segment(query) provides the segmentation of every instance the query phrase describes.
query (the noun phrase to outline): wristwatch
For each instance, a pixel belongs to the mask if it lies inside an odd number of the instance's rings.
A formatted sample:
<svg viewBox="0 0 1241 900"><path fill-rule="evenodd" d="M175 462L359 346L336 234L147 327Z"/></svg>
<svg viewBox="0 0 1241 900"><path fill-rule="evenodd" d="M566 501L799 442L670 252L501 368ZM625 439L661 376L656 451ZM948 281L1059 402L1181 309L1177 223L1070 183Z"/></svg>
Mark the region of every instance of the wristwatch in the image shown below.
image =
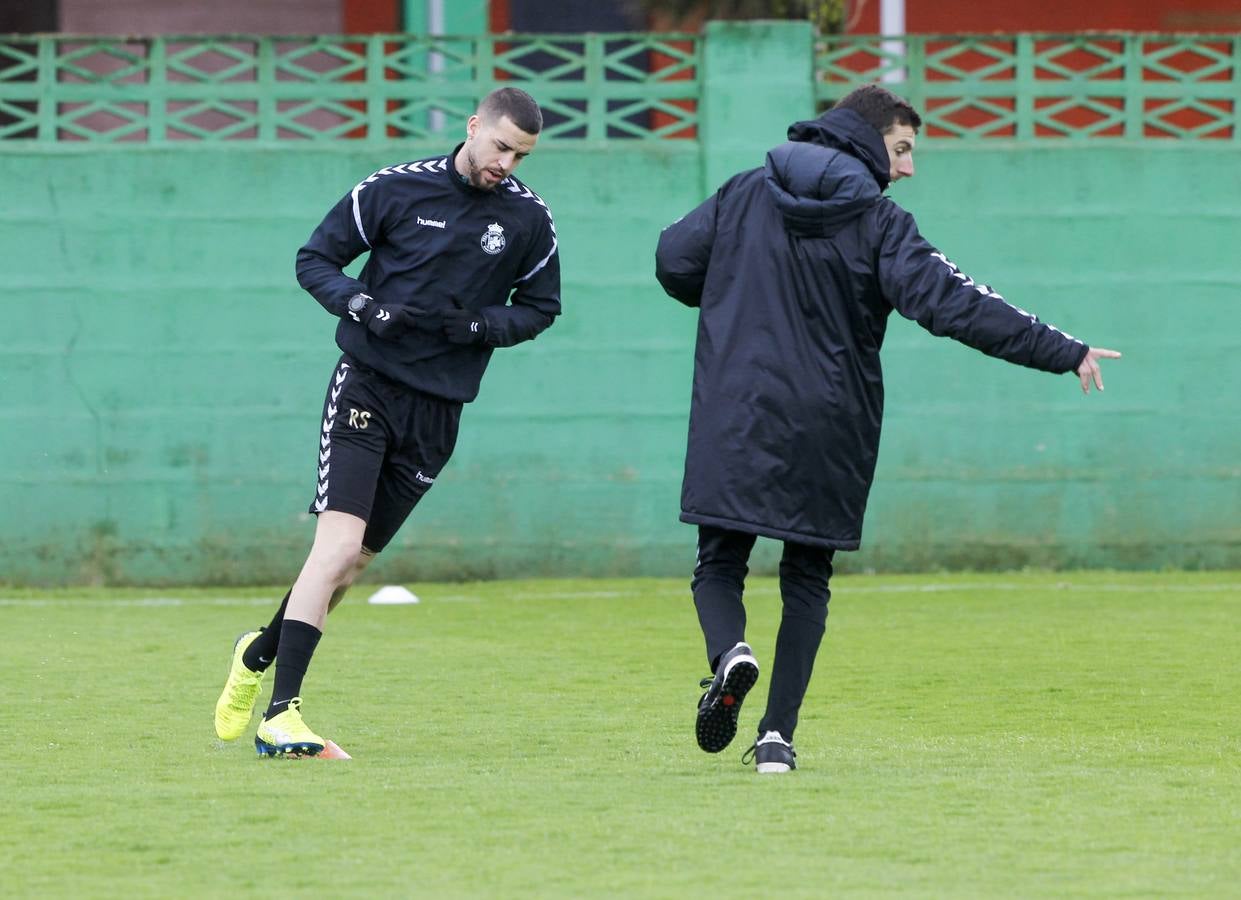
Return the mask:
<svg viewBox="0 0 1241 900"><path fill-rule="evenodd" d="M347 310L351 318L355 321L361 322L361 314L365 312L369 303L374 299L365 293L358 293L350 297L347 303Z"/></svg>

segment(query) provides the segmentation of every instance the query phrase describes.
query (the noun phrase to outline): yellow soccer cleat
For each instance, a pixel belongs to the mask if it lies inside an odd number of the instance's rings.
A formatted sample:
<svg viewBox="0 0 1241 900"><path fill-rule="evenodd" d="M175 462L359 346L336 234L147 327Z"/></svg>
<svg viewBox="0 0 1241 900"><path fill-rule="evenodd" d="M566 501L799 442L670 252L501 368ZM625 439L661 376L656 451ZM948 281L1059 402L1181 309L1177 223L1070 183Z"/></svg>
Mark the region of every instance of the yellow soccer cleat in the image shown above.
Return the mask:
<svg viewBox="0 0 1241 900"><path fill-rule="evenodd" d="M219 738L228 741L234 740L241 736L250 721L257 699L261 692L261 682L266 672L248 670L242 660L243 652L260 635L258 630L240 635L235 644L228 679L215 707L215 729Z"/></svg>
<svg viewBox="0 0 1241 900"><path fill-rule="evenodd" d="M296 696L289 703L286 709L271 719L264 719L259 726L255 741L255 747L260 757L285 756L317 756L324 748L326 743L323 738L313 733L303 721L300 710L301 698Z"/></svg>

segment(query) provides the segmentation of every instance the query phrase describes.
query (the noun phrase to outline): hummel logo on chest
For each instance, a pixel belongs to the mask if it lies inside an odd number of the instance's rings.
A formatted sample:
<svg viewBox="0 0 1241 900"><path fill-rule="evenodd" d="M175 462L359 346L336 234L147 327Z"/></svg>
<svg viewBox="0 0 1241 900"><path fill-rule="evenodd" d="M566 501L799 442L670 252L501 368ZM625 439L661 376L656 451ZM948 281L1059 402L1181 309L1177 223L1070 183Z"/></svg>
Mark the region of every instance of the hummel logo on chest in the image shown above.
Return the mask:
<svg viewBox="0 0 1241 900"><path fill-rule="evenodd" d="M424 219L420 216L416 216L417 225L432 227L442 229L446 228L446 220L434 220Z"/></svg>

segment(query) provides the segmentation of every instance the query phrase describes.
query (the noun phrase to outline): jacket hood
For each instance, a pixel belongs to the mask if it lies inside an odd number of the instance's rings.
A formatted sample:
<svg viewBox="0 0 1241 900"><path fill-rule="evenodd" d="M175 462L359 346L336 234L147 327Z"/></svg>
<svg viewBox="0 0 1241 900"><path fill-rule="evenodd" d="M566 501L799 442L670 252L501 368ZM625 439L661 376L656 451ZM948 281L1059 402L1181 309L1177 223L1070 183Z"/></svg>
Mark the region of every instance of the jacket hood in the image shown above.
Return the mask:
<svg viewBox="0 0 1241 900"><path fill-rule="evenodd" d="M869 167L845 151L816 144L789 141L774 148L766 155L765 182L790 232L810 236L830 236L874 203L882 194Z"/></svg>
<svg viewBox="0 0 1241 900"><path fill-rule="evenodd" d="M787 135L789 141L810 143L840 150L861 161L869 169L882 191L888 187L890 180L890 162L887 148L880 133L852 109L828 110L817 119L797 122L790 125Z"/></svg>

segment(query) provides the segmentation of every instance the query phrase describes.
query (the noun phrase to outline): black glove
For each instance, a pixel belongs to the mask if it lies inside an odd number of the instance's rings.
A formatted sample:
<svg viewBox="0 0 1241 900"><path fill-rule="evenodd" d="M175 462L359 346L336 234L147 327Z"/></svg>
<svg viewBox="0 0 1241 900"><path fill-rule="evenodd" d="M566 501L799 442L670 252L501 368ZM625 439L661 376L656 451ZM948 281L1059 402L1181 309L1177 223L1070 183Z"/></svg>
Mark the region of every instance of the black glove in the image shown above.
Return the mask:
<svg viewBox="0 0 1241 900"><path fill-rule="evenodd" d="M387 307L380 304L367 294L360 293L354 295L347 301L346 312L349 318L366 326L368 330L380 338L393 339L405 330L399 323L399 308Z"/></svg>
<svg viewBox="0 0 1241 900"><path fill-rule="evenodd" d="M407 306L400 308L393 313L399 317L401 326L406 330L420 330L434 333L438 333L443 329L443 315L438 311L425 310L417 307Z"/></svg>
<svg viewBox="0 0 1241 900"><path fill-rule="evenodd" d="M480 344L485 341L487 330L487 323L481 312L464 309L454 309L442 313L443 327L444 334L451 343L465 345Z"/></svg>
<svg viewBox="0 0 1241 900"><path fill-rule="evenodd" d="M379 338L387 340L397 340L410 331L417 330L439 333L443 325L440 313L409 306L380 304L368 295L359 294L351 298L347 307L349 317L364 325Z"/></svg>

